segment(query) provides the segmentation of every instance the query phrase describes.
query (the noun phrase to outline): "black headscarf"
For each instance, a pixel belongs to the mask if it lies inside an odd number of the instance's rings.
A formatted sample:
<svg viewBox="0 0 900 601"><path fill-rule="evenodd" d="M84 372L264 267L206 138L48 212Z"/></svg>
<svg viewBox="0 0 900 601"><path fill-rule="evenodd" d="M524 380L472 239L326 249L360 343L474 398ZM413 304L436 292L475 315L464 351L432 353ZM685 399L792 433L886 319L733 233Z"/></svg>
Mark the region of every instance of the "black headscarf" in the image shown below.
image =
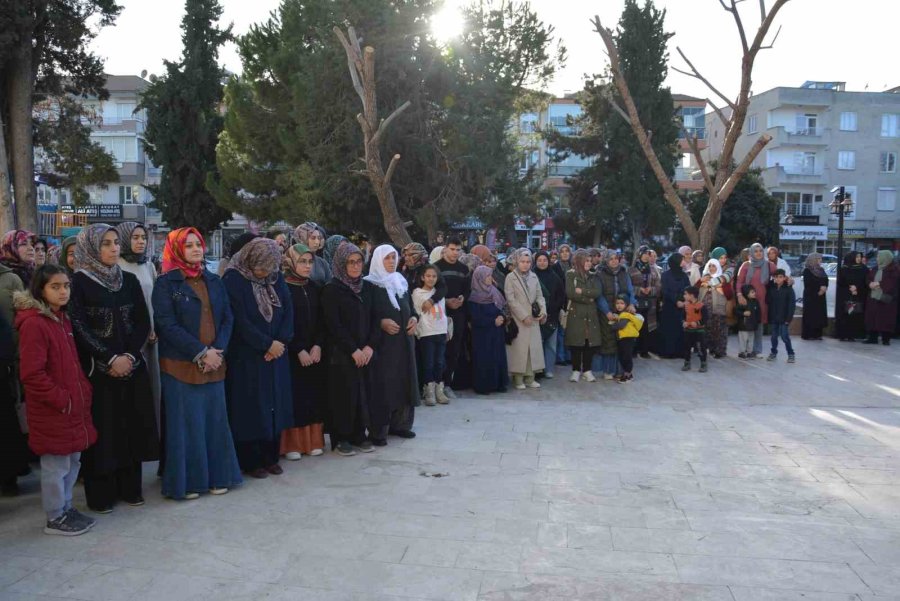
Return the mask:
<svg viewBox="0 0 900 601"><path fill-rule="evenodd" d="M534 270L538 277L541 283L548 291L552 292L561 282L557 274L553 272L548 251L541 250L534 254ZM548 264L547 268L541 269L537 266L537 259L542 256L547 258Z"/></svg>
<svg viewBox="0 0 900 601"><path fill-rule="evenodd" d="M856 257L862 255L862 253L858 251L851 251L844 256L843 265L844 267L852 269L860 269L864 270L868 267L863 263L856 263Z"/></svg>

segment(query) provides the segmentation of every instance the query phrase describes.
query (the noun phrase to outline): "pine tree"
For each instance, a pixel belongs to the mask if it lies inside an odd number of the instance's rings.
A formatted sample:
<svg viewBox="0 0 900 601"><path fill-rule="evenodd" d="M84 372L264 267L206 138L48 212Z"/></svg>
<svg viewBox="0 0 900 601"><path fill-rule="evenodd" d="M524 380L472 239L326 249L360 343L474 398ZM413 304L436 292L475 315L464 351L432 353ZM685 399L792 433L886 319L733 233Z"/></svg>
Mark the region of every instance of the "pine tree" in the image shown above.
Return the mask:
<svg viewBox="0 0 900 601"><path fill-rule="evenodd" d="M230 212L219 207L206 185L218 177L216 162L216 149L223 126L220 109L223 98L224 70L218 65L218 54L220 46L231 37L231 27L222 30L217 24L223 9L217 0L187 0L182 25L183 56L179 62L166 62L166 74L151 84L142 97L142 107L147 110L146 151L154 164L162 168L161 182L149 188L154 197L154 206L161 210L164 221L172 228L193 226L208 234L230 217Z"/></svg>
<svg viewBox="0 0 900 601"><path fill-rule="evenodd" d="M550 142L563 157L567 152L596 157L596 163L572 179L570 193L573 215L570 221L582 239L593 237L595 243L602 241L617 245L629 240L636 248L646 237L666 231L673 223L672 212L664 201L661 187L647 163L628 123L611 108L609 97L621 104L614 86L608 83L608 77L595 77L587 82L580 99L584 112L579 124L583 134L577 138L549 134ZM674 118L672 93L664 84L668 69L667 41L672 36L664 30L665 10L657 10L652 0L640 7L636 0L627 0L615 36L618 45L623 73L628 83L644 127L653 132L651 142L669 176L673 176L678 154L679 127Z"/></svg>

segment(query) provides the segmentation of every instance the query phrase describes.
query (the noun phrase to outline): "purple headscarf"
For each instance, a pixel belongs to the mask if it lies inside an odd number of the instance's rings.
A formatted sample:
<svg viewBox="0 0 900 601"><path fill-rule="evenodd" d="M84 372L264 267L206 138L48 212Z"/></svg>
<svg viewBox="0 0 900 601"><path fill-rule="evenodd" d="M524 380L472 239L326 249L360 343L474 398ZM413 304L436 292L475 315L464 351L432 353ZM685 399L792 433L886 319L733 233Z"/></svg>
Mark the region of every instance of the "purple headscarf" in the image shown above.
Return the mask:
<svg viewBox="0 0 900 601"><path fill-rule="evenodd" d="M493 276L493 270L487 266L481 265L476 268L472 276L471 291L469 301L478 304L484 304L493 303L497 308L502 310L506 305L505 299L493 283L489 284L485 281Z"/></svg>
<svg viewBox="0 0 900 601"><path fill-rule="evenodd" d="M348 275L346 267L349 257L354 254L358 254L362 257L363 253L357 246L346 240L342 240L334 252L332 266L333 278L341 282L351 289L356 295L362 291L363 281L362 275L356 278L352 278Z"/></svg>

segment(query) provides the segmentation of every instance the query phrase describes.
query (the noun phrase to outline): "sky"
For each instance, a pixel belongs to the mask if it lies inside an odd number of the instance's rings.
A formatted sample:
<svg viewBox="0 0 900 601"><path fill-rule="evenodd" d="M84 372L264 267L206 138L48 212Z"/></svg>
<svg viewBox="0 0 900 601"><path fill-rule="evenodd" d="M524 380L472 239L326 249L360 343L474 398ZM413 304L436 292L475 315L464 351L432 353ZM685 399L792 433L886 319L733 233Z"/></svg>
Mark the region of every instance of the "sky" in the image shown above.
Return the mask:
<svg viewBox="0 0 900 601"><path fill-rule="evenodd" d="M846 82L848 91L879 91L900 85L900 74L893 64L900 52L900 37L895 33L900 14L900 0L791 0L779 13L777 23L783 28L773 49L761 52L756 63L752 89L756 94L778 86L797 87L807 80ZM185 0L119 0L123 10L115 26L102 29L91 48L106 60L106 72L119 75L163 72L163 59L176 60L181 54L180 24ZM740 43L731 16L723 10L717 0L656 0L657 7L667 9L666 29L676 35L670 40L670 66L686 68L674 49L679 45L699 70L730 98L736 94L740 78ZM558 72L548 91L557 95L581 89L584 74L603 72L607 63L601 40L589 21L597 14L606 27L615 26L625 0L530 0L533 7L569 50L566 66ZM245 33L252 24L265 21L282 0L221 0L224 8L223 23L233 23L235 33ZM673 92L706 98L712 96L703 83L670 70L667 81ZM751 0L739 4L749 36L754 34L759 22L758 2ZM240 73L240 61L233 45L227 46L219 56L227 69Z"/></svg>

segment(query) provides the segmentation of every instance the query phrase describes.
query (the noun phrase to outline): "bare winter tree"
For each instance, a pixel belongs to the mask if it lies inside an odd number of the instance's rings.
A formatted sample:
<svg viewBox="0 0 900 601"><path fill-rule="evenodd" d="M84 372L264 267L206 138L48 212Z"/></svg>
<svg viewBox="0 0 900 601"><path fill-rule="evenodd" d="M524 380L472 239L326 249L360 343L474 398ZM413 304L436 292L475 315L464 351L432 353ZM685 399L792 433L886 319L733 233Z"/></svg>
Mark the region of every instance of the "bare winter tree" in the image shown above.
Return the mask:
<svg viewBox="0 0 900 601"><path fill-rule="evenodd" d="M601 36L608 54L613 82L623 102L623 108L610 98L614 110L629 122L650 165L663 189L666 200L673 208L694 249L708 251L715 236L724 204L760 152L771 140L771 136L762 134L744 158L737 162L734 156L736 144L741 134L750 102L753 66L759 51L772 47L780 32L780 27L769 44L765 41L779 11L790 0L776 0L771 8L767 9L765 0L759 0L760 25L752 40L748 38L738 6L743 0L718 0L724 10L731 14L736 26L742 47L740 91L734 100L730 99L701 74L680 48L676 48L689 70L673 69L701 81L727 106L727 113L714 102L706 99L726 129L721 153L717 156L715 173L710 173L700 154L696 136L684 135L698 164L709 199L707 208L698 227L693 221L687 208L651 146L649 133L641 123L638 112L622 70L618 52L612 31L603 26L597 15L592 21L596 31Z"/></svg>
<svg viewBox="0 0 900 601"><path fill-rule="evenodd" d="M364 134L365 168L358 173L368 176L378 200L383 216L385 229L394 244L402 247L411 242L412 238L407 231L405 222L401 219L391 187L391 179L401 157L398 153L392 156L386 172L383 168L379 146L391 122L410 106L410 101L406 102L395 110L386 118L379 122L377 109L375 73L375 49L369 45L362 49L354 28L350 25L346 36L339 27L332 28L345 50L353 86L363 104L363 112L356 116Z"/></svg>

